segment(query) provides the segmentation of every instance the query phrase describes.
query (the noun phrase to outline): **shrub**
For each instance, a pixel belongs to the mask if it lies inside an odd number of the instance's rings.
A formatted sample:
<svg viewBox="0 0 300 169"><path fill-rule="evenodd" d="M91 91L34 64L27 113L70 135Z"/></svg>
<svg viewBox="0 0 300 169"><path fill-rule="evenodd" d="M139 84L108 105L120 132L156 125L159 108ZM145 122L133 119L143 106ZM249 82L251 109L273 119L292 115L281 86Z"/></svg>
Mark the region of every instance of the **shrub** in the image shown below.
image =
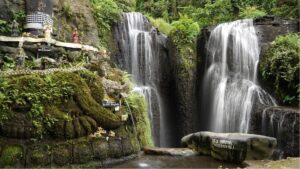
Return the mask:
<svg viewBox="0 0 300 169"><path fill-rule="evenodd" d="M296 1L295 4L290 5L286 5L286 4L274 7L271 11L273 15L285 17L291 19L295 19L299 17L298 14L299 16L299 6L298 8Z"/></svg>
<svg viewBox="0 0 300 169"><path fill-rule="evenodd" d="M0 33L8 33L10 31L10 27L7 21L3 20L0 19Z"/></svg>
<svg viewBox="0 0 300 169"><path fill-rule="evenodd" d="M190 44L193 43L195 39L199 32L199 26L197 22L195 22L191 19L184 15L185 16L181 16L179 20L172 23L172 30L170 31L170 35L173 41L177 46Z"/></svg>
<svg viewBox="0 0 300 169"><path fill-rule="evenodd" d="M233 10L232 4L230 0L216 0L214 3L210 2L206 3L203 8L197 8L193 6L188 6L184 8L181 12L193 19L193 20L198 22L199 25L201 29L202 28L206 26L220 24L218 23L230 21L234 19Z"/></svg>
<svg viewBox="0 0 300 169"><path fill-rule="evenodd" d="M247 6L246 8L242 8L239 14L239 17L245 19L252 19L264 16L266 15L266 12L261 10L258 10L256 6Z"/></svg>
<svg viewBox="0 0 300 169"><path fill-rule="evenodd" d="M170 32L172 28L171 24L170 24L164 20L165 19L159 18L155 19L155 18L149 16L148 19L150 20L151 24L158 28L160 32L165 33L163 34L169 35Z"/></svg>
<svg viewBox="0 0 300 169"><path fill-rule="evenodd" d="M92 6L94 15L96 19L97 25L98 23L98 28L100 28L100 30L110 30L110 28L111 24L116 22L120 19L119 18L122 11L121 10L118 6L116 2L112 0L92 0Z"/></svg>
<svg viewBox="0 0 300 169"><path fill-rule="evenodd" d="M260 9L264 10L269 11L274 7L275 7L275 6L277 2L277 0L232 0L232 2L233 6L238 8L241 9L242 9L248 6L256 6Z"/></svg>
<svg viewBox="0 0 300 169"><path fill-rule="evenodd" d="M300 101L300 91L299 78L300 64L299 60L300 56L300 34L293 33L295 34L290 34L282 36L277 37L268 50L262 60L260 64L260 71L262 75L264 81L272 87L275 91L275 93L280 100L282 102L286 104L295 105Z"/></svg>

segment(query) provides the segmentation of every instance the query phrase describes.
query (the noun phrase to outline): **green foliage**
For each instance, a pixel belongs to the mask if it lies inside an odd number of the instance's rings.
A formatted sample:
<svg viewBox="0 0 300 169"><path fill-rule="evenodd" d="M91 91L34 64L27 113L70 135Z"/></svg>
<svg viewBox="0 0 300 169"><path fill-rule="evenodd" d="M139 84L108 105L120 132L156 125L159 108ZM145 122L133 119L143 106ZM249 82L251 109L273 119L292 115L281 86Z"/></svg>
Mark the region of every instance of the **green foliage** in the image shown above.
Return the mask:
<svg viewBox="0 0 300 169"><path fill-rule="evenodd" d="M266 15L266 12L261 10L257 9L257 7L253 6L248 6L244 8L241 8L239 15L240 18L247 19L252 19L264 16Z"/></svg>
<svg viewBox="0 0 300 169"><path fill-rule="evenodd" d="M291 19L295 19L299 18L299 7L296 2L295 0L295 3L290 5L286 5L286 4L274 7L271 11L273 15L285 17Z"/></svg>
<svg viewBox="0 0 300 169"><path fill-rule="evenodd" d="M151 134L151 128L149 118L147 111L147 104L145 99L143 95L133 92L128 96L127 101L128 103L135 119L136 124L137 136L139 140L141 147L152 146L153 146L153 144Z"/></svg>
<svg viewBox="0 0 300 169"><path fill-rule="evenodd" d="M163 19L162 18L158 18L156 19L150 16L148 16L148 18L153 26L157 27L159 30L161 32L167 35L169 35L169 34L172 29L172 28L171 24L170 24Z"/></svg>
<svg viewBox="0 0 300 169"><path fill-rule="evenodd" d="M2 150L0 158L0 166L3 167L12 167L14 164L16 162L24 157L23 151L22 147L18 146L7 146Z"/></svg>
<svg viewBox="0 0 300 169"><path fill-rule="evenodd" d="M71 8L71 4L70 6L69 2L65 1L63 4L61 11L61 15L66 16L66 18L70 19L71 18L72 18L74 14L73 13Z"/></svg>
<svg viewBox="0 0 300 169"><path fill-rule="evenodd" d="M44 115L44 105L51 104L55 104L63 101L72 95L73 91L69 86L67 82L63 81L58 82L51 79L51 77L47 76L43 78L37 76L31 75L14 78L0 78L0 93L1 97L0 102L0 124L2 125L4 121L9 119L11 114L11 108L24 109L29 109L29 112L26 114L28 119L34 119L33 124L36 128L37 133L36 134L42 137L42 124L45 123L50 125L54 120Z"/></svg>
<svg viewBox="0 0 300 169"><path fill-rule="evenodd" d="M216 0L214 3L210 2L206 3L203 8L197 8L193 6L188 6L184 8L181 12L187 15L195 21L197 21L201 29L206 26L215 25L224 22L230 21L234 19L235 19L233 5L232 7L231 0Z"/></svg>
<svg viewBox="0 0 300 169"><path fill-rule="evenodd" d="M10 27L7 21L0 19L0 33L8 33L10 31Z"/></svg>
<svg viewBox="0 0 300 169"><path fill-rule="evenodd" d="M295 105L300 101L300 89L299 80L300 62L299 57L300 59L300 34L290 34L282 36L277 37L268 50L262 60L260 64L260 71L264 80L275 90L275 94L286 104L290 104Z"/></svg>
<svg viewBox="0 0 300 169"><path fill-rule="evenodd" d="M92 2L92 6L94 15L96 19L98 26L100 30L110 30L110 25L118 21L120 17L122 11L118 6L118 5L115 1L111 0L91 0Z"/></svg>
<svg viewBox="0 0 300 169"><path fill-rule="evenodd" d="M267 10L265 11L269 11L274 7L275 7L277 0L232 0L232 3L234 7L237 7L241 9L246 7L249 6L256 6L260 9Z"/></svg>
<svg viewBox="0 0 300 169"><path fill-rule="evenodd" d="M0 69L2 70L6 70L13 69L15 66L15 60L11 57L5 55L1 57L0 60Z"/></svg>
<svg viewBox="0 0 300 169"><path fill-rule="evenodd" d="M191 19L184 15L185 16L181 16L179 20L172 23L172 29L170 33L170 37L171 37L173 42L178 46L183 45L192 44L194 41L199 32L199 26L197 22L195 22Z"/></svg>
<svg viewBox="0 0 300 169"><path fill-rule="evenodd" d="M136 2L135 0L116 0L116 4L117 3L119 8L124 12L128 12L133 11L135 10Z"/></svg>
<svg viewBox="0 0 300 169"><path fill-rule="evenodd" d="M112 0L90 0L92 4L92 8L93 14L97 24L99 35L99 36L101 40L102 47L108 48L109 44L112 40L112 35L110 31L112 25L117 22L119 21L122 12L126 12L131 10L134 9L135 5L135 1L133 0L116 0L118 1Z"/></svg>

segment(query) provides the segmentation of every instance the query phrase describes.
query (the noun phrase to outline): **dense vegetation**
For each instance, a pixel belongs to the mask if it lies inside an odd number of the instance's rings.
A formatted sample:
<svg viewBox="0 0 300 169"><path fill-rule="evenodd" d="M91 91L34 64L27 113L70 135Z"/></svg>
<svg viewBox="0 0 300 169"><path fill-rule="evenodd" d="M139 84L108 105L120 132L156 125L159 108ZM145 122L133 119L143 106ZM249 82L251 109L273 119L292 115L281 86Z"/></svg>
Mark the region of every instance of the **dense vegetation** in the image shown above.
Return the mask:
<svg viewBox="0 0 300 169"><path fill-rule="evenodd" d="M264 79L266 83L270 85L281 102L290 105L296 105L299 103L300 99L299 70L300 72L300 34L288 34L290 35L281 36L277 37L268 50L262 60L260 66L260 70Z"/></svg>

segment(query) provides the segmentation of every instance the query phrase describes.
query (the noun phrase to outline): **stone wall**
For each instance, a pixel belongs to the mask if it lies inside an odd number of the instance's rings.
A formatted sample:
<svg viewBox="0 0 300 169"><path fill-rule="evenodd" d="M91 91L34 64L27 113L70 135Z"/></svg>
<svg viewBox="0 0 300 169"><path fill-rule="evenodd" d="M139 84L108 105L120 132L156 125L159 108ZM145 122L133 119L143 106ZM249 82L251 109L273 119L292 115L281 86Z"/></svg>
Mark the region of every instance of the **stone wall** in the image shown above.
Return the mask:
<svg viewBox="0 0 300 169"><path fill-rule="evenodd" d="M107 166L112 159L119 159L136 153L139 151L139 147L132 142L129 138L116 138L112 137L106 138L95 138L90 137L86 138L82 138L77 140L59 141L40 142L38 141L21 141L4 139L0 138L0 167L5 167L22 168L26 167L30 168L35 167L70 167L73 165L78 165L92 167L102 167Z"/></svg>

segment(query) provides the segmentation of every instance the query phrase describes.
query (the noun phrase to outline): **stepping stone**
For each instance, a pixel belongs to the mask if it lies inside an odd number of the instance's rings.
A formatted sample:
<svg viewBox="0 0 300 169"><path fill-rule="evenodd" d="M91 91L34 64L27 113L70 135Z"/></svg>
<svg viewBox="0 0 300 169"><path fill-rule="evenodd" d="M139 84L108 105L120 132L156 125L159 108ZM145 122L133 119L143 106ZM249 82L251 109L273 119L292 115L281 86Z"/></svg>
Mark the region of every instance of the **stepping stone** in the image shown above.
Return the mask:
<svg viewBox="0 0 300 169"><path fill-rule="evenodd" d="M204 155L209 155L218 160L239 163L243 162L245 160L261 160L270 158L277 144L276 138L252 134L234 133L224 133L202 132L197 132L199 133L194 133L186 136L182 138L181 142L184 147L187 147L192 149L198 153Z"/></svg>

